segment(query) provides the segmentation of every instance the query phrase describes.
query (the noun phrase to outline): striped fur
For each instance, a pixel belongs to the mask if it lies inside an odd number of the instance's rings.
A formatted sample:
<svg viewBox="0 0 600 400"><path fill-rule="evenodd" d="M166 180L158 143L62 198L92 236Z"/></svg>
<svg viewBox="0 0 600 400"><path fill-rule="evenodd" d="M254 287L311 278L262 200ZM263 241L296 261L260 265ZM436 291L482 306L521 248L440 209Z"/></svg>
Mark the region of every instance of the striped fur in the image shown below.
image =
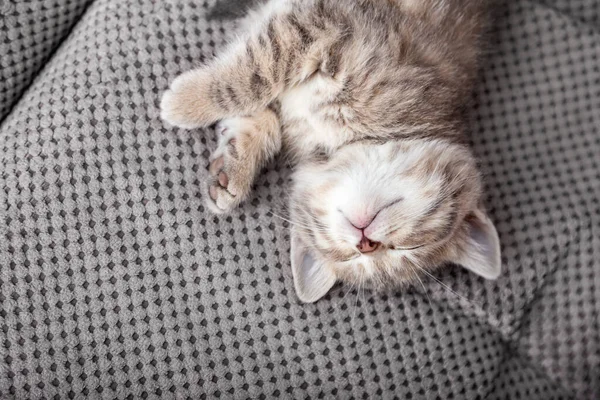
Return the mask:
<svg viewBox="0 0 600 400"><path fill-rule="evenodd" d="M446 262L477 263L483 257L478 246L473 247L473 232L483 229L495 250L498 246L495 230L481 209L481 183L475 161L464 141L465 113L476 74L479 44L483 24L484 0L272 0L249 14L238 36L224 53L203 67L179 76L162 98L162 117L171 124L188 128L206 126L221 120L222 138L212 159L206 197L209 207L217 213L227 212L246 198L259 169L283 147L297 166L290 203L296 241L320 266L342 280L380 286L411 281L421 269L430 270ZM368 238L382 243L382 249L371 256L356 254L357 232L349 227L347 219L373 217ZM495 272L478 271L476 264L466 266L491 277ZM499 254L493 254L493 263L499 264Z"/></svg>

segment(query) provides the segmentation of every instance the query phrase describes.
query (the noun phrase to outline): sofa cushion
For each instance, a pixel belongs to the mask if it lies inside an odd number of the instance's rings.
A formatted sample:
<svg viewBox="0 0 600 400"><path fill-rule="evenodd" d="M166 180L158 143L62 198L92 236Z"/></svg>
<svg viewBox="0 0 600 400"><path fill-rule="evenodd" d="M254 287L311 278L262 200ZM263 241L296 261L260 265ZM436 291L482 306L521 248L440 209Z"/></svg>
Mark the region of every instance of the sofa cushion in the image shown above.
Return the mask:
<svg viewBox="0 0 600 400"><path fill-rule="evenodd" d="M485 398L536 399L597 398L600 394L600 253L600 54L599 3L591 0L533 2L522 0L500 3L474 104L471 139L487 181L487 205L497 226L503 249L503 276L490 283L452 266L412 288L388 293L373 293L342 286L314 305L301 304L295 296L289 262L289 225L279 217L287 188L288 169L276 162L260 177L254 197L229 216L214 216L204 207L202 189L209 151L217 144L212 129L186 131L165 126L159 118L159 97L174 77L214 56L236 24L234 20L213 17L214 1L94 0L51 56L22 96L3 95L3 111L12 108L0 128L0 398L162 398ZM37 21L20 14L18 34L32 35ZM10 84L19 89L28 85L30 72ZM83 10L78 2L64 0L69 10ZM1 76L16 76L3 60ZM42 0L33 3L52 8L59 0ZM5 37L0 42L13 47L13 39Z"/></svg>
<svg viewBox="0 0 600 400"><path fill-rule="evenodd" d="M92 0L46 0L42 1L0 1L0 121L7 115L13 105L20 97L38 73L68 35L71 29L77 22Z"/></svg>

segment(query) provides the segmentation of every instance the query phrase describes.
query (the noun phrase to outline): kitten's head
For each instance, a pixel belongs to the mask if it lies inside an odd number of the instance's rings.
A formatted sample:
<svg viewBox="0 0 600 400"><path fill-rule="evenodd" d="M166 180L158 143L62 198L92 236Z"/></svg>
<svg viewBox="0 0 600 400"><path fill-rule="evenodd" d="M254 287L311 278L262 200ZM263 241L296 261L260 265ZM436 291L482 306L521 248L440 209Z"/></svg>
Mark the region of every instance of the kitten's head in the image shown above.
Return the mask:
<svg viewBox="0 0 600 400"><path fill-rule="evenodd" d="M500 250L498 237L494 226L481 207L481 183L474 158L466 147L441 141L416 140L412 141L395 141L379 144L357 143L343 147L326 160L314 161L300 165L294 175L294 186L291 198L291 215L293 220L291 253L292 267L297 294L302 301L313 302L324 296L337 280L379 288L413 281L424 270L428 272L445 263L458 264L488 279L496 279L500 272Z"/></svg>

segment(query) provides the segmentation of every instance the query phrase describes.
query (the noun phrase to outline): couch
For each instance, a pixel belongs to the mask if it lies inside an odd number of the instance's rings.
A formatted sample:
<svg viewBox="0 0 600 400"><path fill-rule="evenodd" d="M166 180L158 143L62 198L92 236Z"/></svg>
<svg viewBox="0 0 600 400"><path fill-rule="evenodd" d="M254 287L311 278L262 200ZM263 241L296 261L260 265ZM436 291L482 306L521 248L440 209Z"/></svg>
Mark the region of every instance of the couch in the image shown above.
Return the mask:
<svg viewBox="0 0 600 400"><path fill-rule="evenodd" d="M473 103L470 139L486 178L487 206L497 226L503 249L503 273L498 281L486 281L452 266L410 288L378 294L340 285L316 304L302 304L295 295L289 261L289 225L277 217L288 182L288 169L276 162L260 177L254 197L229 216L213 216L204 206L202 190L209 150L216 145L213 129L186 131L168 127L159 119L159 98L174 77L212 57L222 47L237 21L222 12L238 10L243 4L229 0L127 0L0 0L0 399L330 399L599 399L600 387L600 3L596 0L500 0Z"/></svg>

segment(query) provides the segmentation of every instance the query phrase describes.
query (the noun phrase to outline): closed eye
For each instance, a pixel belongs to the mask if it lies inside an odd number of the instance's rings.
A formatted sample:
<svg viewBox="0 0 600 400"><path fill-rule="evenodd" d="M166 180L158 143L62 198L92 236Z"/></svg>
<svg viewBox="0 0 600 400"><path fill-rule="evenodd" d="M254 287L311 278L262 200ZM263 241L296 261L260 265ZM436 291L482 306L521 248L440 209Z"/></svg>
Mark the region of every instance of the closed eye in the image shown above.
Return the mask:
<svg viewBox="0 0 600 400"><path fill-rule="evenodd" d="M399 251L410 251L418 249L423 247L427 245L425 244L420 245L411 247L402 247L390 246L390 250Z"/></svg>
<svg viewBox="0 0 600 400"><path fill-rule="evenodd" d="M399 203L405 199L402 197L399 198L388 203L378 210L376 214L374 216L369 224L370 225L377 217L381 212Z"/></svg>
<svg viewBox="0 0 600 400"><path fill-rule="evenodd" d="M369 226L377 217L382 211L386 209L395 205L404 200L404 199L405 198L401 197L388 203L384 206L378 210L368 223L363 227L365 227ZM343 217L352 225L356 228L359 229L364 229L362 228L357 226L352 223L352 222L344 213L340 208L337 208L337 211L342 214Z"/></svg>
<svg viewBox="0 0 600 400"><path fill-rule="evenodd" d="M361 255L361 253L358 253L353 256L343 261L344 262L349 262L360 257Z"/></svg>
<svg viewBox="0 0 600 400"><path fill-rule="evenodd" d="M404 200L404 197L401 197L388 203L384 206L378 211L378 214L382 211L395 205L399 203Z"/></svg>

